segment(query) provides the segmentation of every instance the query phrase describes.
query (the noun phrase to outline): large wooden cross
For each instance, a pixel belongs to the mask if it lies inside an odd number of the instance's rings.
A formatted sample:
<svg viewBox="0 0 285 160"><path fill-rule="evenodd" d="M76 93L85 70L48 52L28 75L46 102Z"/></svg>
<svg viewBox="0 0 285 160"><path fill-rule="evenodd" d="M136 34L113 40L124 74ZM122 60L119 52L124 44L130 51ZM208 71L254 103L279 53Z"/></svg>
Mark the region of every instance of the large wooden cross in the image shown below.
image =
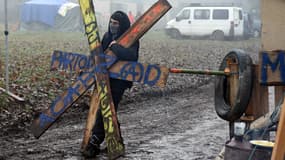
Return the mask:
<svg viewBox="0 0 285 160"><path fill-rule="evenodd" d="M97 24L93 6L92 0L79 0L85 26L85 30L88 38L89 46L91 53L90 57L79 54L65 53L66 52L55 51L52 57L52 68L62 68L74 70L83 70L82 74L77 79L66 91L56 98L49 108L36 117L32 124L31 129L35 137L38 138L74 103L96 82L97 86L97 90L94 90L92 95L90 108L82 145L82 149L85 149L86 145L89 140L92 128L95 122L96 112L100 106L103 117L109 158L113 159L124 153L124 148L118 131L117 118L115 113L109 86L109 77L143 83L145 84L152 85L165 86L169 71L168 68L155 65L136 63L138 62L116 61L116 57L109 49L104 54L100 43ZM125 47L129 47L154 25L171 7L167 0L160 0L152 6L138 21L133 24L131 28L118 39L118 43Z"/></svg>

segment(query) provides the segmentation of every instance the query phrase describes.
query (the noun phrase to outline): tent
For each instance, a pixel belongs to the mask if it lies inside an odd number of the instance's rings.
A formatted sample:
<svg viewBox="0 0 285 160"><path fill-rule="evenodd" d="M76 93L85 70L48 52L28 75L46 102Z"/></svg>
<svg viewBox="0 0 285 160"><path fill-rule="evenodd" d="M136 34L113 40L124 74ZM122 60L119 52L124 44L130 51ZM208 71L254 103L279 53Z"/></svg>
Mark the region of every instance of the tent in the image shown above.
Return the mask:
<svg viewBox="0 0 285 160"><path fill-rule="evenodd" d="M21 7L20 17L21 19L20 30L48 30L69 31L82 31L84 30L82 18L81 17L80 8L78 4L70 2L66 0L32 0L24 3Z"/></svg>

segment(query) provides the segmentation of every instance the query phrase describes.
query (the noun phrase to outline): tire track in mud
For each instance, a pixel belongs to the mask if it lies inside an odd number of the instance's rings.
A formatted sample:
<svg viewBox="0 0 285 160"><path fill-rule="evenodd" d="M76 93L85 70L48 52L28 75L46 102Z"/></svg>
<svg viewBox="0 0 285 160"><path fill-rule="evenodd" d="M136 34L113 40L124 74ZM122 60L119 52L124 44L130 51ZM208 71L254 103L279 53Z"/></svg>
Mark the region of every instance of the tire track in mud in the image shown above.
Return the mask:
<svg viewBox="0 0 285 160"><path fill-rule="evenodd" d="M216 114L214 108L214 88L213 83L196 89L185 89L180 93L176 93L172 95L163 96L158 100L154 99L147 102L142 102L143 104L137 106L141 106L145 108L139 108L137 112L128 114L122 118L122 121L127 123L121 125L127 127L123 129L123 135L125 138L126 147L131 146L131 148L127 148L128 154L125 156L129 159L210 159L214 159L219 152L226 140L228 134L227 123L219 119ZM129 122L129 119L136 121L134 122Z"/></svg>
<svg viewBox="0 0 285 160"><path fill-rule="evenodd" d="M149 93L144 93L145 99L131 102L125 101L120 107L118 115L120 120L122 133L126 147L126 155L120 159L194 159L214 159L225 142L227 137L227 123L219 119L215 112L213 99L214 87L212 83L198 88L187 87L179 92L175 91L171 95L171 88L168 94L157 96L152 96L153 92ZM32 135L28 132L24 134L7 135L6 137L1 137L0 159L82 159L79 151L82 140L83 133L87 111L79 107L75 107L68 112L52 127L39 139L34 139ZM107 159L106 153L102 153L97 159Z"/></svg>

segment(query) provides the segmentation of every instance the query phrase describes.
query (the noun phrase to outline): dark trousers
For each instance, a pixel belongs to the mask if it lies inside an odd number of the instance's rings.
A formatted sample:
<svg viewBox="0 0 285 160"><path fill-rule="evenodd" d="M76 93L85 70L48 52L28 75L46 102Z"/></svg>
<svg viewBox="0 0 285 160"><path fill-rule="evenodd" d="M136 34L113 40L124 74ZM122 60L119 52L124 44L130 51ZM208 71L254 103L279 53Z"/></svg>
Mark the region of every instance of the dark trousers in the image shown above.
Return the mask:
<svg viewBox="0 0 285 160"><path fill-rule="evenodd" d="M99 145L104 141L105 135L104 127L103 118L100 107L97 112L97 115L95 124L93 128L93 132L92 136L90 140L90 143L94 144ZM112 96L115 109L116 113L117 113L118 105L121 100L122 97L124 92L124 89L112 89ZM120 129L120 124L118 121L118 125L120 134L121 134Z"/></svg>

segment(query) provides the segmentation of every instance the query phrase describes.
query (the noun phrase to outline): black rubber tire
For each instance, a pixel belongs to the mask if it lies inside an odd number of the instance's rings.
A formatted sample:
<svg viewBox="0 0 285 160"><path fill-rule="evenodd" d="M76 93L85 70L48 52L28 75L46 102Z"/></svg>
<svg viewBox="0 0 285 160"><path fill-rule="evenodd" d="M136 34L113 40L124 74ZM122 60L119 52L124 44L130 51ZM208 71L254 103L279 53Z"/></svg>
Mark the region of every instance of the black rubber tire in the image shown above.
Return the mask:
<svg viewBox="0 0 285 160"><path fill-rule="evenodd" d="M219 30L215 31L212 33L212 36L213 40L222 41L223 41L225 37L224 36L224 32Z"/></svg>
<svg viewBox="0 0 285 160"><path fill-rule="evenodd" d="M253 69L252 60L249 55L245 54L245 52L241 50L233 50L225 56L223 60L219 69L219 70L223 71L226 68L227 64L227 59L231 59L237 62L238 64L238 81L239 85L236 97L235 98L235 102L233 106L230 106L229 99L227 95L227 77L225 76L216 76L215 83L215 109L219 117L220 117L225 120L232 122L240 118L246 110L250 99L253 85Z"/></svg>
<svg viewBox="0 0 285 160"><path fill-rule="evenodd" d="M175 39L181 39L181 37L182 37L180 33L177 29L173 29L171 30L170 31L170 36Z"/></svg>

